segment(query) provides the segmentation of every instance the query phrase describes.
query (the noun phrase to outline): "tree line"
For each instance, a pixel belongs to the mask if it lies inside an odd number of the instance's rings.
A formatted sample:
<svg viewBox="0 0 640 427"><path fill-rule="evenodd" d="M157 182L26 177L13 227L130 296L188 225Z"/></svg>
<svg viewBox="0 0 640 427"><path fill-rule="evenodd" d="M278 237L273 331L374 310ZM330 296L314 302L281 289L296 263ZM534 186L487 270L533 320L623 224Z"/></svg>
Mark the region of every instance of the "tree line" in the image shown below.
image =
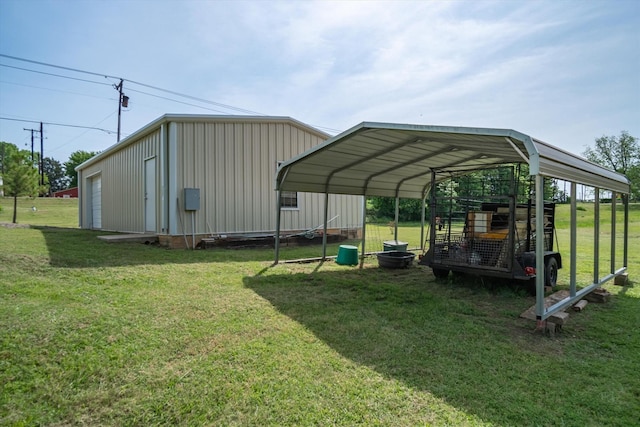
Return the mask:
<svg viewBox="0 0 640 427"><path fill-rule="evenodd" d="M436 215L446 217L450 216L464 218L467 211L480 209L482 202L489 201L507 203L510 196L516 196L516 203L525 204L531 199L532 195L533 182L529 174L528 164L514 164L496 166L482 170L468 171L462 174L453 176L437 183L433 190L436 201ZM387 197L371 197L369 205L369 216L380 221L385 221L395 217L395 199ZM399 199L399 221L417 221L421 220L423 205L422 200L412 199ZM567 201L567 194L558 185L557 179L544 179L544 199L559 202ZM428 219L430 213L430 203L428 199L424 213Z"/></svg>
<svg viewBox="0 0 640 427"><path fill-rule="evenodd" d="M44 184L40 179L39 169L40 161L39 154L20 149L16 145L6 142L0 142L0 194L14 198L14 223L17 197L24 196L46 196L58 191L78 187L76 167L98 153L79 150L72 153L67 161L63 163L46 156L41 163L44 174ZM631 183L631 200L640 201L640 145L638 139L623 130L619 136L603 136L596 139L593 147L589 147L582 153L584 157L593 162L626 175ZM438 185L435 191L437 197L448 197L452 199L465 189L469 196L478 195L485 191L505 191L495 186L505 185L505 181L500 172L486 171L477 171L465 176L453 178ZM373 197L370 201L370 214L377 219L395 218L395 198ZM400 199L400 221L417 221L421 219L422 200ZM545 180L545 199L561 202L568 201L567 193L559 188L557 180ZM519 180L525 179L526 174L519 174ZM479 187L473 182L484 183Z"/></svg>
<svg viewBox="0 0 640 427"><path fill-rule="evenodd" d="M41 196L78 186L75 168L82 163L99 153L79 150L72 153L67 161L62 163L55 159L50 157L45 157L42 163L45 179L44 186L41 185L37 187L38 192L30 191L22 191L20 195ZM27 165L38 170L40 162L40 157L39 153L20 149L14 144L6 142L0 142L0 175L6 182L8 174L16 174L11 165ZM4 188L4 193L8 194L8 189Z"/></svg>
<svg viewBox="0 0 640 427"><path fill-rule="evenodd" d="M626 131L622 131L619 136L603 136L596 139L593 147L587 147L582 154L586 159L627 176L631 184L630 200L635 201L640 201L640 145L638 139L632 136ZM435 190L435 196L439 199L449 198L454 206L459 198L467 199L482 196L489 193L498 194L510 194L512 189L504 187L509 185L510 178L505 180L503 167L489 170L473 172L446 180L438 184ZM369 199L368 214L374 220L385 221L395 218L395 199L386 197L373 197ZM399 199L399 221L420 221L423 205L421 200L411 199ZM544 179L544 199L561 203L569 202L570 198L565 189L560 186L558 181L553 179ZM520 188L526 188L527 171L521 171L516 181L520 184ZM454 209L459 207L449 206Z"/></svg>

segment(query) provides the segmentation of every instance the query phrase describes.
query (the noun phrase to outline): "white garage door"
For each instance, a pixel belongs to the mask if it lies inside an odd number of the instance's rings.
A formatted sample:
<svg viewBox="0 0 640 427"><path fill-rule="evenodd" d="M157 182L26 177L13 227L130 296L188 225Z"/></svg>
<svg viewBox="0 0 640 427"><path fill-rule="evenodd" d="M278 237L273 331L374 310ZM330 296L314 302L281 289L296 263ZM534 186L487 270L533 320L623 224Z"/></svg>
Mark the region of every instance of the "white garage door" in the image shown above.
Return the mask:
<svg viewBox="0 0 640 427"><path fill-rule="evenodd" d="M99 176L92 179L91 190L91 200L92 224L92 228L96 229L100 229L102 227L101 222L101 177Z"/></svg>

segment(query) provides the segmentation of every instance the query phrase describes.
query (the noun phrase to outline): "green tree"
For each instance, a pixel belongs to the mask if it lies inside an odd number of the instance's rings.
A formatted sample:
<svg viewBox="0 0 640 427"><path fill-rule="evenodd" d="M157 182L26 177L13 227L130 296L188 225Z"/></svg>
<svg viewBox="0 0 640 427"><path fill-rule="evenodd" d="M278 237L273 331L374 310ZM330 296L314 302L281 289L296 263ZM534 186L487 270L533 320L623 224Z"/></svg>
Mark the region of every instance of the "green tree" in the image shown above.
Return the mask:
<svg viewBox="0 0 640 427"><path fill-rule="evenodd" d="M16 224L17 216L17 198L20 196L37 196L40 188L39 183L39 173L37 168L31 159L30 154L23 151L19 151L9 157L4 159L3 186L4 194L14 198L14 209L12 222Z"/></svg>
<svg viewBox="0 0 640 427"><path fill-rule="evenodd" d="M6 166L10 158L21 150L15 145L7 142L0 142L0 176L5 173Z"/></svg>
<svg viewBox="0 0 640 427"><path fill-rule="evenodd" d="M75 170L76 167L85 162L85 161L98 154L97 152L90 152L79 150L72 153L68 161L64 163L65 169L65 173L69 180L68 188L78 187L78 182L77 173Z"/></svg>
<svg viewBox="0 0 640 427"><path fill-rule="evenodd" d="M629 169L626 175L631 182L631 195L633 199L637 201L640 200L640 164L637 164Z"/></svg>
<svg viewBox="0 0 640 427"><path fill-rule="evenodd" d="M519 165L515 164L473 171L442 181L436 185L435 194L438 206L435 215L448 216L450 212L468 209L468 205L477 204L481 201L489 201L489 196L508 196L516 193L518 203L526 203L531 197L529 189L533 183L529 175L528 165L524 164ZM386 220L395 218L395 199L384 197L371 197L372 215L379 220ZM421 217L422 201L415 199L399 199L399 221L419 221ZM544 183L544 200L562 201L564 197L557 180L545 178ZM426 210L427 220L429 217L429 198L428 196Z"/></svg>
<svg viewBox="0 0 640 427"><path fill-rule="evenodd" d="M50 192L54 192L66 189L69 183L69 179L65 173L63 165L58 161L54 159L49 157L45 157L43 163L44 173L48 180L49 188Z"/></svg>
<svg viewBox="0 0 640 427"><path fill-rule="evenodd" d="M595 145L593 148L589 147L583 153L587 159L626 175L630 169L640 163L640 146L637 138L633 137L626 131L622 131L619 137L613 136L603 136L595 140Z"/></svg>
<svg viewBox="0 0 640 427"><path fill-rule="evenodd" d="M640 199L640 182L638 179L640 164L640 144L637 138L631 135L626 131L622 131L618 137L614 136L605 136L595 139L595 144L594 148L588 147L582 154L591 161L614 170L627 176L631 182L631 192L634 199Z"/></svg>
<svg viewBox="0 0 640 427"><path fill-rule="evenodd" d="M374 210L373 214L377 220L393 220L395 217L395 198L391 197L371 197L371 204ZM419 221L421 217L422 200L417 199L407 199L401 198L399 201L399 221Z"/></svg>

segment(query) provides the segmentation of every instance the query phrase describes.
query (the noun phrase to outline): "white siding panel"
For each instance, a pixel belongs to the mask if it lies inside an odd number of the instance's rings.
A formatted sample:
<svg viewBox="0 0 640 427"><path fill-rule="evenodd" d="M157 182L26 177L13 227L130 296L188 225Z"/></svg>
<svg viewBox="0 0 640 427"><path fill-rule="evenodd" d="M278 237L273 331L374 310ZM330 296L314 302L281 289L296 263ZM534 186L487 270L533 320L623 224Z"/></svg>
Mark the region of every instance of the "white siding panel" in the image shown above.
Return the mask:
<svg viewBox="0 0 640 427"><path fill-rule="evenodd" d="M144 192L144 160L159 154L160 142L160 129L127 146L83 170L83 176L90 176L99 171L101 174L102 202L101 229L110 230L125 232L144 232L145 227ZM161 200L158 190L162 186L156 185L156 201ZM156 202L156 217L160 216L160 206ZM85 218L85 223L89 223L89 218ZM156 168L156 178L158 175L158 168ZM83 198L88 195L83 193ZM88 211L85 215L91 215Z"/></svg>
<svg viewBox="0 0 640 427"><path fill-rule="evenodd" d="M195 212L196 234L274 232L277 204L274 183L278 161L285 161L322 142L323 136L308 131L293 122L258 120L244 122L236 119L229 120L219 117L213 120L176 121L152 131L83 169L82 176L86 178L100 172L102 179L102 229L126 232L144 232L145 224L144 190L145 186L144 161L156 156L156 190L157 218L161 218L162 202L172 206L178 198L178 210L166 208L167 223L175 224L174 234L191 233L191 217L183 209L183 188L200 188L201 202L199 211ZM282 211L282 230L302 230L319 226L323 222L324 194L299 193L299 209ZM354 227L361 223L361 197L330 195L329 218L339 215L329 227ZM164 157L160 156L162 128L170 129L168 147L175 143L175 151L169 149ZM160 194L168 186L172 188L175 181L175 191L169 195L170 200ZM166 167L175 164L175 177L170 176ZM83 224L89 224L90 212L83 212ZM85 197L91 191L84 186L80 189ZM160 182L160 176L166 176L166 183Z"/></svg>
<svg viewBox="0 0 640 427"><path fill-rule="evenodd" d="M323 141L321 137L309 133L288 123L243 123L218 121L214 123L178 123L178 189L193 187L201 189L201 210L196 213L196 233L231 233L272 232L275 228L276 195L274 189L275 173L278 161L284 161ZM316 227L323 222L324 194L300 194L298 210L283 211L283 230L295 230ZM336 196L330 196L330 216L339 215L339 219L331 223L332 227L347 227L359 223L359 198L353 197L336 202ZM191 225L183 215L185 231L190 232ZM340 206L347 201L347 206Z"/></svg>
<svg viewBox="0 0 640 427"><path fill-rule="evenodd" d="M287 160L324 141L326 136L294 120L285 118L226 116L166 115L87 162L82 168L80 221L83 227L90 226L92 213L90 208L91 178L101 174L101 229L125 232L145 232L145 211L144 194L145 182L144 161L156 157L156 219L160 221L155 229L182 235L187 218L179 201L185 187L201 188L201 208L196 214L196 233L219 233L274 232L277 202L274 187L275 173L278 161ZM324 195L299 193L299 209L282 211L282 230L298 230L316 227L323 221ZM331 227L346 227L360 222L361 198L353 197L336 202L336 196L330 196L329 217L339 215L340 220L331 223Z"/></svg>

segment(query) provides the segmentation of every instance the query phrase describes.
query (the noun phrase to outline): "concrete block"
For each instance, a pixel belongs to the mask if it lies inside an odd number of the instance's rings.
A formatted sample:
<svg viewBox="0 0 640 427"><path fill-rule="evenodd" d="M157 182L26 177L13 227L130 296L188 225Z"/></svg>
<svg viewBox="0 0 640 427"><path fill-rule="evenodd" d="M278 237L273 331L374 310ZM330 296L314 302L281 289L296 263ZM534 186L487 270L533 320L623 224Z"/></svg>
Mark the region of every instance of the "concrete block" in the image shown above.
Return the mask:
<svg viewBox="0 0 640 427"><path fill-rule="evenodd" d="M545 329L545 333L551 337L554 337L557 331L559 331L559 325L558 325L553 322L547 321L546 324Z"/></svg>
<svg viewBox="0 0 640 427"><path fill-rule="evenodd" d="M627 286L629 282L628 275L628 273L624 273L620 275L615 277L614 281L614 285L621 286Z"/></svg>
<svg viewBox="0 0 640 427"><path fill-rule="evenodd" d="M599 303L605 303L609 301L611 294L603 288L598 288L586 295L584 299L585 299L590 302Z"/></svg>
<svg viewBox="0 0 640 427"><path fill-rule="evenodd" d="M564 312L558 312L548 317L549 321L557 325L563 325L568 321L569 315L568 313Z"/></svg>
<svg viewBox="0 0 640 427"><path fill-rule="evenodd" d="M588 303L588 301L584 299L581 300L573 306L573 310L576 311L582 311L584 308Z"/></svg>

